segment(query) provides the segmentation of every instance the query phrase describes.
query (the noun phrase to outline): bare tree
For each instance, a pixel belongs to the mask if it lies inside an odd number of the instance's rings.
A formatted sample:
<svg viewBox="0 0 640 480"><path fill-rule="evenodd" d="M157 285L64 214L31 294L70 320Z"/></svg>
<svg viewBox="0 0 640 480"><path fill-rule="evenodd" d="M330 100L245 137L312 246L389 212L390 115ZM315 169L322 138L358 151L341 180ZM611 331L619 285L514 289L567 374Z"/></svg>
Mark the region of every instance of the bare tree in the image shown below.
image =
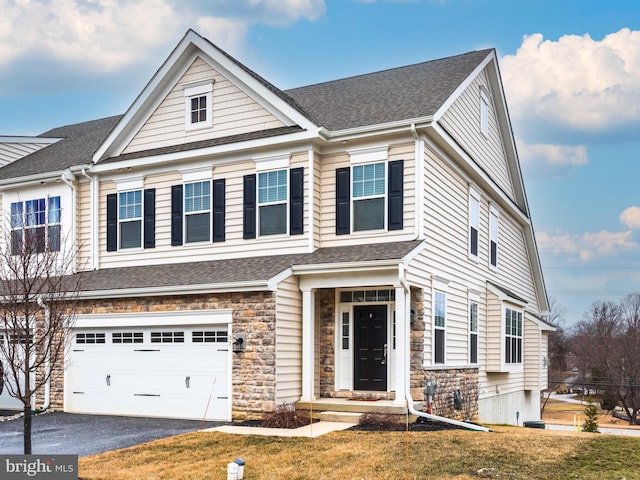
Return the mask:
<svg viewBox="0 0 640 480"><path fill-rule="evenodd" d="M546 391L541 392L542 399L541 408L541 415L542 415L552 392L565 382L567 369L566 356L569 352L569 338L564 327L566 319L566 311L564 306L560 305L555 298L550 298L549 313L545 319L550 324L554 326L556 330L549 333L548 342L548 386Z"/></svg>
<svg viewBox="0 0 640 480"><path fill-rule="evenodd" d="M41 391L63 369L66 349L67 333L74 326L75 310L79 289L78 276L73 274L75 255L63 247L73 243L61 240L59 227L39 226L32 227L25 219L12 218L0 248L0 361L3 365L2 382L9 395L22 402L24 413L24 454L30 454L32 450L31 427L36 392Z"/></svg>
<svg viewBox="0 0 640 480"><path fill-rule="evenodd" d="M638 351L640 351L640 293L627 296L619 305L609 302L595 302L576 327L576 333L573 339L573 349L588 376L583 379L583 384L588 388L607 392L616 396L626 413L630 425L635 425L640 408L640 364L637 360Z"/></svg>

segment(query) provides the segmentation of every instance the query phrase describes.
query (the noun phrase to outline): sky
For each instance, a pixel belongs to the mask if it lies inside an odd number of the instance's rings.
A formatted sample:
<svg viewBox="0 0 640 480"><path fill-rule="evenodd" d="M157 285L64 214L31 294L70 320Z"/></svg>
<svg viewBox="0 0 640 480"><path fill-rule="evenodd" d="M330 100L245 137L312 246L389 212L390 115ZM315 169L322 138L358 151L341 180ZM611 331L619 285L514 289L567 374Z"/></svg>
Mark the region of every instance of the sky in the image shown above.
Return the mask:
<svg viewBox="0 0 640 480"><path fill-rule="evenodd" d="M0 0L0 135L38 135L52 128L124 113L190 27L283 90L487 48L496 48L549 298L565 313L568 326L580 320L594 301L621 301L626 294L640 292L640 17L640 2L629 0L257 0Z"/></svg>

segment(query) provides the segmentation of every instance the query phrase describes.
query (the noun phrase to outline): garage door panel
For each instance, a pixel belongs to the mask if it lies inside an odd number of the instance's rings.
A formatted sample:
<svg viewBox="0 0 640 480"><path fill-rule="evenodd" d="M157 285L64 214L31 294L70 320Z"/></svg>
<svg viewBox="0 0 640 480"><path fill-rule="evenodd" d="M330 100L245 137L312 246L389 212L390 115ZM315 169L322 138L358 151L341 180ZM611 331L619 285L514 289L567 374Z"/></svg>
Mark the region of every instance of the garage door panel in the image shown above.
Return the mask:
<svg viewBox="0 0 640 480"><path fill-rule="evenodd" d="M73 345L70 367L66 374L68 392L77 392L68 394L66 410L77 412L186 418L229 419L230 358L227 325L207 325L209 326L138 329L86 329L75 332L82 342L94 342Z"/></svg>

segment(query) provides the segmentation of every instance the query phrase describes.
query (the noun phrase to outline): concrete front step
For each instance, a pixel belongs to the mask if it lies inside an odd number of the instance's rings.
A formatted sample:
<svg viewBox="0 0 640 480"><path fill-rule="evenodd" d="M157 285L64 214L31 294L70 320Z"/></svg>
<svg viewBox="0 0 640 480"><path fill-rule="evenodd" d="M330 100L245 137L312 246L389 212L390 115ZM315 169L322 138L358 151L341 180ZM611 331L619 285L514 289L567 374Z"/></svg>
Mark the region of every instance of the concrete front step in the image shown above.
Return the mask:
<svg viewBox="0 0 640 480"><path fill-rule="evenodd" d="M314 415L314 417L319 419L320 421L329 422L350 423L357 424L364 413L351 412L329 411L322 411Z"/></svg>
<svg viewBox="0 0 640 480"><path fill-rule="evenodd" d="M390 414L405 415L407 411L406 406L394 404L392 400L365 401L334 398L323 398L312 402L302 401L296 402L296 408L302 410L310 410L315 413L324 411L362 413L369 413L373 412ZM414 405L416 409L422 410L423 406L423 402L416 402Z"/></svg>

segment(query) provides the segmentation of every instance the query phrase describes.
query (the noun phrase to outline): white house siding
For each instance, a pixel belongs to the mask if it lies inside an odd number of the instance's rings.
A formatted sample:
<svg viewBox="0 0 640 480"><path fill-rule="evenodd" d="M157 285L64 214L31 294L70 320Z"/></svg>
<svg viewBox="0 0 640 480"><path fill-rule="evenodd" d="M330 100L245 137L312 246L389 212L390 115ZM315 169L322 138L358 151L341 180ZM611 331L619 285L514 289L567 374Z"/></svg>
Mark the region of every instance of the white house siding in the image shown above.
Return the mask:
<svg viewBox="0 0 640 480"><path fill-rule="evenodd" d="M494 108L491 104L489 108L488 138L480 130L480 87L482 86L492 95L486 73L483 70L444 114L439 121L442 125L481 166L510 198L514 198L513 186L510 177Z"/></svg>
<svg viewBox="0 0 640 480"><path fill-rule="evenodd" d="M19 159L51 144L50 142L43 143L31 142L0 142L0 167Z"/></svg>
<svg viewBox="0 0 640 480"><path fill-rule="evenodd" d="M156 248L144 249L144 255L140 255L141 249L125 249L114 252L106 252L106 195L116 192L116 182L110 180L100 182L99 207L99 247L101 268L105 268L164 263L213 260L261 255L275 255L308 251L309 237L309 204L305 201L304 216L304 235L277 235L248 240L243 240L243 176L255 172L255 162L248 160L216 165L213 168L213 179L226 178L225 194L226 202L225 230L226 238L224 242L204 242L171 247L171 185L183 184L182 173L173 169L147 175L144 179L144 188L156 188ZM307 152L291 155L290 168L303 167L305 172L304 191L308 193L310 176Z"/></svg>
<svg viewBox="0 0 640 480"><path fill-rule="evenodd" d="M336 225L335 211L336 195L336 169L350 166L350 156L346 151L322 155L321 161L320 182L318 196L320 215L320 237L321 247L333 247L342 245L401 241L415 239L415 176L416 172L414 160L415 153L414 142L390 145L388 161L404 160L404 206L403 229L382 234L378 231L370 233L366 232L358 232L347 235L336 235L335 231Z"/></svg>
<svg viewBox="0 0 640 480"><path fill-rule="evenodd" d="M291 276L279 283L276 297L276 404L295 402L300 398L302 386L302 300L297 277Z"/></svg>
<svg viewBox="0 0 640 480"><path fill-rule="evenodd" d="M525 373L525 388L533 390L544 390L547 386L547 375L548 371L546 366L548 363L546 360L548 355L547 346L547 332L540 329L538 323L530 319L525 312L524 335L524 351Z"/></svg>
<svg viewBox="0 0 640 480"><path fill-rule="evenodd" d="M78 240L77 247L78 256L77 261L78 268L81 270L90 269L91 267L89 263L91 259L91 229L92 217L90 195L90 182L85 179L80 179L78 183L77 198L77 236Z"/></svg>
<svg viewBox="0 0 640 480"><path fill-rule="evenodd" d="M284 126L284 124L198 56L125 149L124 153L134 152L154 148L256 131ZM185 106L184 85L213 78L213 125L209 128L185 131Z"/></svg>

